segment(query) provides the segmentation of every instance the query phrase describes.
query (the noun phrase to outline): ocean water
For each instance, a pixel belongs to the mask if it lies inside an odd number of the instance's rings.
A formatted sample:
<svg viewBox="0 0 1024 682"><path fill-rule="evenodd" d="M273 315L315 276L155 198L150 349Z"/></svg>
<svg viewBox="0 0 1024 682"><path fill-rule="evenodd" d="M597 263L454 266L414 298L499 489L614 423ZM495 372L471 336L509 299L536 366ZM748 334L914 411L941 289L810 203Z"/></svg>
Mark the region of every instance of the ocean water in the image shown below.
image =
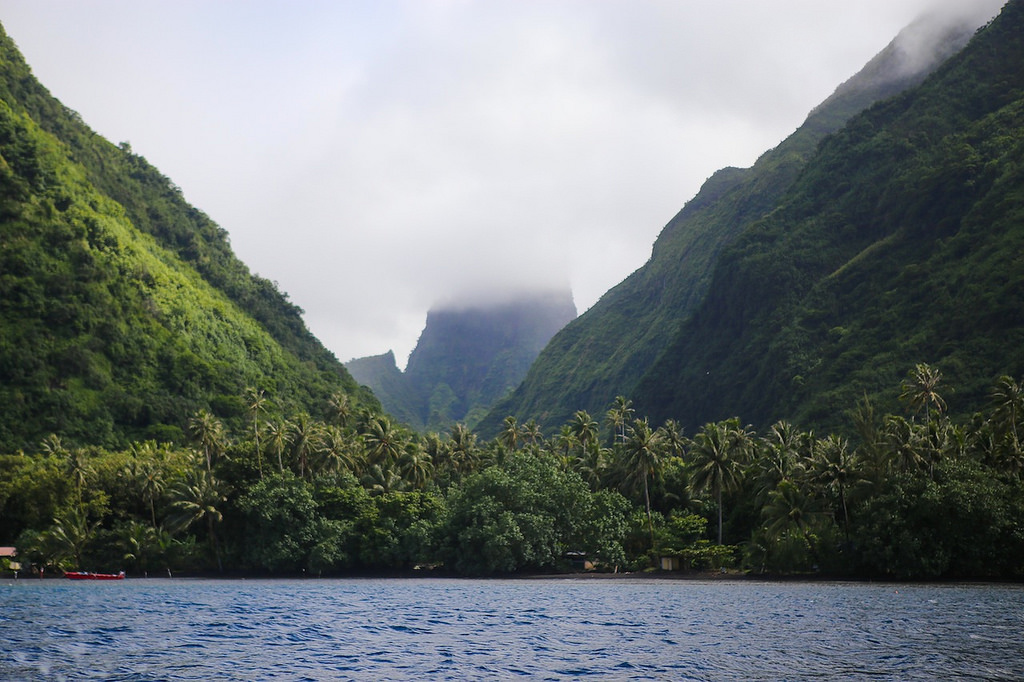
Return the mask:
<svg viewBox="0 0 1024 682"><path fill-rule="evenodd" d="M921 585L575 578L508 580L409 579L405 580L238 580L138 579L107 583L25 579L0 582L0 680L483 680L506 679L571 680L804 680L861 679L884 680L1024 680L1024 587L1013 585Z"/></svg>

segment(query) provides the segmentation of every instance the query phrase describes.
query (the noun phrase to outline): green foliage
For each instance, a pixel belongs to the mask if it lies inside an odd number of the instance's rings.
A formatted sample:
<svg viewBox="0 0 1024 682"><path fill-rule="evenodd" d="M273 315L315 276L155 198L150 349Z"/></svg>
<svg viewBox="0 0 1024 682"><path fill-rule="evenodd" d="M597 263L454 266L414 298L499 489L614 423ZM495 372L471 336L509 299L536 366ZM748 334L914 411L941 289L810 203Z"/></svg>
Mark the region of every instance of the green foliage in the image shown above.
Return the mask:
<svg viewBox="0 0 1024 682"><path fill-rule="evenodd" d="M1008 481L993 477L975 462L967 458L937 463L933 478L903 475L889 480L874 498L868 499L856 513L865 520L858 528L855 541L861 570L871 575L907 579L963 578L987 578L1019 574L1023 567L1019 531L1021 489L1020 480Z"/></svg>
<svg viewBox="0 0 1024 682"><path fill-rule="evenodd" d="M1024 264L1018 256L1024 246L1024 97L1022 7L1010 2L1000 17L919 86L861 113L823 142L770 213L748 225L718 258L707 294L636 387L636 404L656 420L675 416L689 429L739 412L761 428L782 417L831 432L843 423L842 411L865 394L884 410L896 412L898 405L887 389L923 358L959 389L946 397L950 413L962 419L983 406L993 377L1024 372L1024 287Z"/></svg>
<svg viewBox="0 0 1024 682"><path fill-rule="evenodd" d="M568 551L587 551L588 530L591 541L598 540L597 551L613 560L621 556L612 544L618 539L612 534L594 538L593 518L594 500L588 487L578 475L560 469L553 458L517 452L504 465L491 467L468 478L448 499L448 514L442 534L442 551L445 563L460 573L485 575L530 570L554 570L566 564ZM601 511L607 515L601 522L606 533L621 531L622 525L615 517L622 507L615 499L605 497L600 500Z"/></svg>
<svg viewBox="0 0 1024 682"><path fill-rule="evenodd" d="M178 191L145 160L98 137L36 82L11 41L0 31L0 330L0 403L0 449L26 448L53 432L74 443L124 447L134 439L180 437L188 415L203 407L236 425L245 417L238 397L246 386L264 386L283 409L322 410L329 395L341 391L373 409L376 403L305 329L298 312L272 285L250 274L231 252L225 232L185 202Z"/></svg>
<svg viewBox="0 0 1024 682"><path fill-rule="evenodd" d="M244 566L271 572L298 572L311 554L319 535L313 491L298 478L290 474L273 475L257 482L240 496L235 504L240 512L246 540L239 561Z"/></svg>
<svg viewBox="0 0 1024 682"><path fill-rule="evenodd" d="M545 348L513 394L496 405L478 427L488 438L499 432L501 420L510 413L522 421L533 416L548 433L569 419L576 409L598 414L617 394L641 397L655 422L674 415L690 427L739 412L749 414L746 404L732 403L731 412L695 415L679 409L654 410L679 391L688 392L697 400L705 400L706 394L676 380L676 374L665 375L665 367L656 364L682 321L695 313L711 289L718 289L716 266L722 253L753 223L773 212L827 135L840 129L851 117L873 104L920 82L926 73L906 73L900 47L891 45L810 114L803 125L777 147L763 154L750 169L725 168L712 175L697 193L663 229L653 247L650 261L604 295L596 304L557 334ZM728 300L730 306L755 308L761 298L757 288L769 283L758 279L751 288ZM947 36L934 58L938 59L963 46L969 34ZM701 372L718 371L717 358L700 365ZM664 381L650 381L638 390L638 380L647 373ZM710 343L703 348L711 356L722 344ZM764 264L780 259L775 253Z"/></svg>
<svg viewBox="0 0 1024 682"><path fill-rule="evenodd" d="M369 414L330 426L301 414L286 421L294 431L291 440L275 444L274 434L288 434L271 416L262 432L246 424L240 435L199 412L193 421L195 450L149 442L134 444L127 450L67 447L59 437L47 437L33 453L0 456L0 543L15 542L31 567L50 571L123 567L135 572L244 571L266 574L402 573L428 567L463 576L568 570L582 560L601 570L648 570L662 557L678 557L685 571L736 567L741 545L744 569L779 574L822 574L873 578L1017 578L1024 574L1024 453L1014 435L1023 427L1018 381L1002 376L990 390L990 401L968 424L955 423L936 410L923 422L897 415L874 416L866 403L855 414L863 440L853 443L836 435L818 438L783 421L760 437L735 419L706 424L692 439L678 437L677 424L665 424L653 430L640 418L624 431L626 442L603 448L595 439L596 424L584 410L564 426L563 434L550 442L508 419L505 433L489 444L459 424L446 436L418 437ZM292 455L276 464L273 453L287 451ZM293 450L301 441L305 460Z"/></svg>

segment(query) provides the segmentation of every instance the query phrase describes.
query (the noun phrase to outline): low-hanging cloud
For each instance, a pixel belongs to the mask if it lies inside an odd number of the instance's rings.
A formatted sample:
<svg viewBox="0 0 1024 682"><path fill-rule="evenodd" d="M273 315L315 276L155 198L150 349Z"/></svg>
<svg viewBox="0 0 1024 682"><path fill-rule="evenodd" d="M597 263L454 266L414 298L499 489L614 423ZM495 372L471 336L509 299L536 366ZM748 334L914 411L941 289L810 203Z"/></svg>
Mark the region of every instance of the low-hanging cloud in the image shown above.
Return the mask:
<svg viewBox="0 0 1024 682"><path fill-rule="evenodd" d="M947 57L951 48L947 43L950 32L958 29L969 30L978 27L996 14L1007 0L974 0L967 2L952 0L945 0L932 6L909 26L900 32L894 40L895 47L900 50L903 59L901 66L904 75L912 75L920 72L938 59Z"/></svg>

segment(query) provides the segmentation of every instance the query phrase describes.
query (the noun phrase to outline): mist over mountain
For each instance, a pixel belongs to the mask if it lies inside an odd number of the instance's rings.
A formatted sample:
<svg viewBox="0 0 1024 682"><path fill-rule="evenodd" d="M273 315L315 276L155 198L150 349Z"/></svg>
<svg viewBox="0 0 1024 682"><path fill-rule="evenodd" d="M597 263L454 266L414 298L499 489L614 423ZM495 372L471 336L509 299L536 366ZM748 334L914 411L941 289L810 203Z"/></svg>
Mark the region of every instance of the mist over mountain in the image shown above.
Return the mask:
<svg viewBox="0 0 1024 682"><path fill-rule="evenodd" d="M555 333L577 316L571 293L566 290L507 296L489 302L475 295L461 302L449 301L429 311L424 329L403 373L397 368L393 353L352 360L345 364L356 380L372 389L389 412L416 429L440 431L457 422L474 425L497 400L517 386L539 353Z"/></svg>

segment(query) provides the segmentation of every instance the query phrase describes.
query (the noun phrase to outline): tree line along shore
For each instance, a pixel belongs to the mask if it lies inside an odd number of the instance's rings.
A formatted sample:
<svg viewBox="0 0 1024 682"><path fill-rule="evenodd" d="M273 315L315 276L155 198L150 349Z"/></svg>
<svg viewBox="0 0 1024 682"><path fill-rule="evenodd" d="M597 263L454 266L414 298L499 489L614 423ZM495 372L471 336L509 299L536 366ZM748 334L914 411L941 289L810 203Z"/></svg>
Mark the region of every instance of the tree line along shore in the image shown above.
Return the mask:
<svg viewBox="0 0 1024 682"><path fill-rule="evenodd" d="M246 391L247 424L234 433L208 411L188 419L189 444L142 442L122 450L72 446L53 434L34 451L0 455L0 544L14 545L23 574L59 575L64 570L127 570L132 575L527 575L569 571L619 573L661 569L686 572L729 571L730 575L817 576L883 579L1018 579L1024 572L1024 460L1020 440L1024 396L1020 384L1006 375L994 382L989 408L961 424L948 418L940 371L919 363L898 388L905 414L877 414L866 398L848 410L849 435L818 435L781 420L759 433L736 418L707 423L690 437L671 420L653 428L624 397L617 398L600 421L580 410L554 434L544 435L533 420L522 423L508 416L498 437L485 442L460 423L445 434L417 435L382 415L353 407L343 392L333 395L327 421L300 414L284 418L262 390Z"/></svg>

